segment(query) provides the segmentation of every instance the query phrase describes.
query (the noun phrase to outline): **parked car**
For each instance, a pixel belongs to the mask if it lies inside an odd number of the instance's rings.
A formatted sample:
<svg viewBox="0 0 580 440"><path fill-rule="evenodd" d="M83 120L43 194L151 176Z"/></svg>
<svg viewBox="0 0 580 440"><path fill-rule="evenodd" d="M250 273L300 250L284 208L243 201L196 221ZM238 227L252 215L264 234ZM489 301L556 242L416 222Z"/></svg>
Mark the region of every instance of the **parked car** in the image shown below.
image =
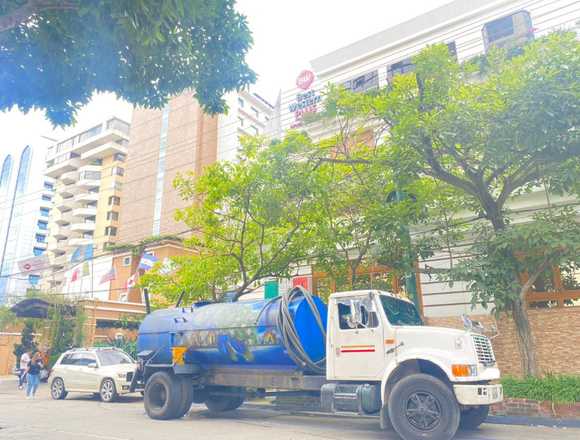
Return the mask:
<svg viewBox="0 0 580 440"><path fill-rule="evenodd" d="M113 402L121 394L125 394L129 392L132 378L137 367L136 363L127 353L117 348L110 347L100 348L76 348L63 353L59 358L52 369L50 378L51 394L52 398L56 400L64 399L69 392L77 392L98 394L101 400L105 402Z"/></svg>

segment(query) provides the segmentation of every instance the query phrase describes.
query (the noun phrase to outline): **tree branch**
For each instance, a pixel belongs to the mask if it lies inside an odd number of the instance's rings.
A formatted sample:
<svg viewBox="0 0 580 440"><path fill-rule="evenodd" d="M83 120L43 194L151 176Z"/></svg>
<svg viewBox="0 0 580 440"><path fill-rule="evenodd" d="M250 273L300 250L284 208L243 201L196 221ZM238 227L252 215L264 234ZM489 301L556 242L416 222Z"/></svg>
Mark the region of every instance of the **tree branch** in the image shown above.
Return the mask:
<svg viewBox="0 0 580 440"><path fill-rule="evenodd" d="M77 9L78 5L70 2L51 0L30 0L28 1L12 11L4 15L0 16L0 33L8 31L28 22L35 15L43 11L52 10L68 10Z"/></svg>

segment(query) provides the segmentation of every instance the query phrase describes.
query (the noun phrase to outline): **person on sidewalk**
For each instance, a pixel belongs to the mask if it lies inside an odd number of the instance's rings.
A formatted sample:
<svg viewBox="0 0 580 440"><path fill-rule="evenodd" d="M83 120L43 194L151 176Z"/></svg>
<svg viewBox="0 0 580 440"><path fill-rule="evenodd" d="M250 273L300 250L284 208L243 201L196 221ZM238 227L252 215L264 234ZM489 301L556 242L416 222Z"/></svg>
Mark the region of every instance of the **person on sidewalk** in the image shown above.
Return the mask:
<svg viewBox="0 0 580 440"><path fill-rule="evenodd" d="M19 369L19 377L18 375L19 380L18 389L23 389L24 380L25 378L28 365L31 360L31 352L27 351L22 354L20 358Z"/></svg>
<svg viewBox="0 0 580 440"><path fill-rule="evenodd" d="M27 372L27 399L34 399L36 391L40 382L40 372L43 367L41 359L40 353L36 352L34 355L28 365Z"/></svg>

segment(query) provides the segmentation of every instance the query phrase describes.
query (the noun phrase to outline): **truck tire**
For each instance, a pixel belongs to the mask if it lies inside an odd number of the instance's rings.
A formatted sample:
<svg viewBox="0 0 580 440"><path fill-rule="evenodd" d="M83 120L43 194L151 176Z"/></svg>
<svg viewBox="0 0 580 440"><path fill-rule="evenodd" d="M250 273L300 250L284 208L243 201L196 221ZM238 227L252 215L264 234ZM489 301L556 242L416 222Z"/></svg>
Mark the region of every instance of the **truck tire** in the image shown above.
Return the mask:
<svg viewBox="0 0 580 440"><path fill-rule="evenodd" d="M193 400L193 385L192 378L188 376L177 376L181 386L182 397L182 401L180 407L177 412L176 418L180 418L187 414L191 408Z"/></svg>
<svg viewBox="0 0 580 440"><path fill-rule="evenodd" d="M465 430L474 430L478 428L486 419L489 413L489 405L483 405L479 406L469 407L461 412L460 421L460 429Z"/></svg>
<svg viewBox="0 0 580 440"><path fill-rule="evenodd" d="M174 375L165 371L161 371L153 374L147 382L145 388L144 403L145 409L149 417L153 419L164 420L172 419L178 417L178 412L183 409L183 393L182 382Z"/></svg>
<svg viewBox="0 0 580 440"><path fill-rule="evenodd" d="M243 404L244 400L244 395L234 395L230 396L218 395L213 395L210 393L205 403L206 406L210 412L215 413L219 413L236 409ZM238 393L242 394L244 391L244 389L240 387L227 387L225 389L234 393Z"/></svg>
<svg viewBox="0 0 580 440"><path fill-rule="evenodd" d="M440 380L432 376L424 374L413 374L402 379L394 385L389 397L388 405L389 415L393 427L400 437L406 440L451 440L457 432L460 420L460 410L454 394L448 386Z"/></svg>

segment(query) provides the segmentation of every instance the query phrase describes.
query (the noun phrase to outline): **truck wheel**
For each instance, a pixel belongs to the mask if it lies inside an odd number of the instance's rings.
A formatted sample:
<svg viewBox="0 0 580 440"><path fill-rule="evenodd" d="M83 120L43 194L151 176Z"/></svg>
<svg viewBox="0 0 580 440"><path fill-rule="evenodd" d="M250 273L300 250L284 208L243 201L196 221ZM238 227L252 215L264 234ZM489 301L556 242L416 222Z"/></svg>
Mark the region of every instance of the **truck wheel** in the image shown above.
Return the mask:
<svg viewBox="0 0 580 440"><path fill-rule="evenodd" d="M178 417L179 410L183 408L182 389L182 383L175 375L162 371L153 374L147 382L145 388L144 403L145 409L149 417L153 419L164 420L172 419Z"/></svg>
<svg viewBox="0 0 580 440"><path fill-rule="evenodd" d="M180 418L189 412L193 401L193 383L191 377L187 376L177 376L181 386L182 397L182 401L180 407L177 412L176 418Z"/></svg>
<svg viewBox="0 0 580 440"><path fill-rule="evenodd" d="M205 402L205 404L209 411L213 413L217 413L234 410L243 404L244 400L244 395L221 396L223 395L211 395L211 393ZM245 389L236 387L227 388L229 391L243 393Z"/></svg>
<svg viewBox="0 0 580 440"><path fill-rule="evenodd" d="M458 429L460 418L460 409L453 392L440 380L432 376L424 374L413 374L402 379L395 384L389 397L388 407L390 419L394 429L404 440L449 440L453 438Z"/></svg>
<svg viewBox="0 0 580 440"><path fill-rule="evenodd" d="M460 422L460 429L465 430L474 430L478 428L486 419L489 413L489 405L479 406L469 407L463 411L461 411Z"/></svg>

